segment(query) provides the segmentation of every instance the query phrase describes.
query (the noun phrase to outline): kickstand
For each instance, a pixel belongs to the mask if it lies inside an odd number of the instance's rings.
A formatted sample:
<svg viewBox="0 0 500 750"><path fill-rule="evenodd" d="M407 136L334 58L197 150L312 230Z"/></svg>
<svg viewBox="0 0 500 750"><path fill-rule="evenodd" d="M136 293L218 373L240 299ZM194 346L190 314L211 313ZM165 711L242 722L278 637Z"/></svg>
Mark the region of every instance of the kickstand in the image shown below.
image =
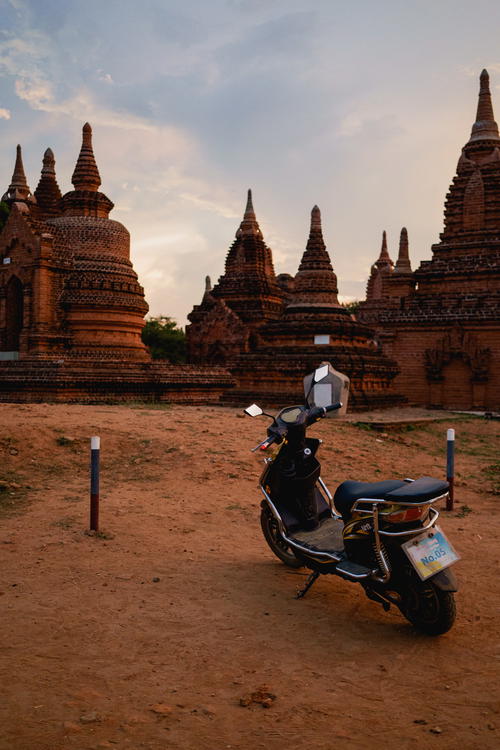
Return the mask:
<svg viewBox="0 0 500 750"><path fill-rule="evenodd" d="M314 571L308 577L305 586L296 593L295 599L299 599L304 597L307 592L311 587L317 579L321 573Z"/></svg>
<svg viewBox="0 0 500 750"><path fill-rule="evenodd" d="M365 588L365 593L368 598L373 601L380 603L386 612L390 610L390 601L388 601L376 592L369 588Z"/></svg>

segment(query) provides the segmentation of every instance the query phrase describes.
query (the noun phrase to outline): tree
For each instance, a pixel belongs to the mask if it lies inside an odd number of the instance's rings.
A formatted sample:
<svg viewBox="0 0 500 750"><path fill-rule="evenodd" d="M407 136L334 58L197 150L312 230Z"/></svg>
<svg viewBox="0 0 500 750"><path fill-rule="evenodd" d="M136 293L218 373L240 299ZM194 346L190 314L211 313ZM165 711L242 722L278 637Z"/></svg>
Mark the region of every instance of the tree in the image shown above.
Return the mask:
<svg viewBox="0 0 500 750"><path fill-rule="evenodd" d="M353 300L353 301L342 303L342 307L343 307L352 315L356 315L359 308L360 302L359 300Z"/></svg>
<svg viewBox="0 0 500 750"><path fill-rule="evenodd" d="M153 359L165 359L175 364L186 362L186 347L185 334L182 328L177 327L176 322L167 316L156 316L147 320L142 331L142 340L148 347Z"/></svg>

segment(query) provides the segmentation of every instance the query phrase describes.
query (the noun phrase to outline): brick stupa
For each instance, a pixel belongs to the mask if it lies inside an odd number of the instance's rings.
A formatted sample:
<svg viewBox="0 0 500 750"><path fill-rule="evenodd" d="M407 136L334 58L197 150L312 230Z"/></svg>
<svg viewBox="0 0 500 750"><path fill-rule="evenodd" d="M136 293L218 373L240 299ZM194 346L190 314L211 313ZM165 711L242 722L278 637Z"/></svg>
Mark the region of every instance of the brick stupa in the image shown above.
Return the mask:
<svg viewBox="0 0 500 750"><path fill-rule="evenodd" d="M82 145L72 178L73 190L62 196L56 179L54 154L50 148L45 152L39 184L32 195L25 176L21 150L18 145L13 177L3 199L10 207L10 213L0 237L0 400L58 400L159 399L197 401L214 399L233 382L227 372L153 362L140 336L148 306L130 259L130 235L122 224L108 218L114 203L99 189L101 181L92 146L92 130L88 123L83 126Z"/></svg>
<svg viewBox="0 0 500 750"><path fill-rule="evenodd" d="M367 323L375 327L386 351L397 361L400 369L395 385L414 404L451 408L496 410L500 408L500 136L494 116L487 70L481 72L478 108L470 137L462 150L454 177L445 201L444 226L439 243L432 245L432 259L421 263L414 273L411 269L406 228L401 233L398 261L391 272L378 272L377 280L368 285L366 301L361 305L359 316Z"/></svg>
<svg viewBox="0 0 500 750"><path fill-rule="evenodd" d="M356 321L338 301L337 280L323 239L320 210L316 205L312 210L309 238L297 273L294 278L285 273L275 277L270 250L265 243L254 213L250 193L245 215L227 256L225 272L213 289L208 286L201 304L188 316L191 324L187 329L190 356L193 362L215 362L226 365L236 378L237 386L228 396L229 401L242 403L254 399L279 404L303 400L302 378L326 359L351 378L351 408L386 406L402 401L392 388L392 382L397 372L396 364L384 356L366 325Z"/></svg>

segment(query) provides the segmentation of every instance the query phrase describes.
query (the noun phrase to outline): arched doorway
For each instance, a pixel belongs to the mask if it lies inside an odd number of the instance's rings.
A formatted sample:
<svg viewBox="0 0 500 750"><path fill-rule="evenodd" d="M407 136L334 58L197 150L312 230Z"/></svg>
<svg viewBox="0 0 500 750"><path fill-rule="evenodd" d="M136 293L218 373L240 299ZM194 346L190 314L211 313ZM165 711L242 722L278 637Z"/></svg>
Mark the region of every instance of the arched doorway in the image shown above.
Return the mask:
<svg viewBox="0 0 500 750"><path fill-rule="evenodd" d="M20 336L23 326L23 288L20 280L14 275L9 281L6 288L6 330L4 350L10 352L19 351L20 343Z"/></svg>

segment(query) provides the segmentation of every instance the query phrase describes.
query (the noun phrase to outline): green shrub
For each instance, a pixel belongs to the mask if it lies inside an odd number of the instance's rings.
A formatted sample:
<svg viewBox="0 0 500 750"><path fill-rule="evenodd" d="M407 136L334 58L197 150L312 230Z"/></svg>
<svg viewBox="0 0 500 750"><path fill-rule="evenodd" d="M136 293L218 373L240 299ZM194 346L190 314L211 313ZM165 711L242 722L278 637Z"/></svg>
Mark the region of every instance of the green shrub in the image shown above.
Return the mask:
<svg viewBox="0 0 500 750"><path fill-rule="evenodd" d="M146 323L142 331L142 340L148 347L153 359L163 359L175 364L186 362L186 347L185 334L183 330L177 326L176 322L170 318L165 316L160 316L149 319Z"/></svg>

